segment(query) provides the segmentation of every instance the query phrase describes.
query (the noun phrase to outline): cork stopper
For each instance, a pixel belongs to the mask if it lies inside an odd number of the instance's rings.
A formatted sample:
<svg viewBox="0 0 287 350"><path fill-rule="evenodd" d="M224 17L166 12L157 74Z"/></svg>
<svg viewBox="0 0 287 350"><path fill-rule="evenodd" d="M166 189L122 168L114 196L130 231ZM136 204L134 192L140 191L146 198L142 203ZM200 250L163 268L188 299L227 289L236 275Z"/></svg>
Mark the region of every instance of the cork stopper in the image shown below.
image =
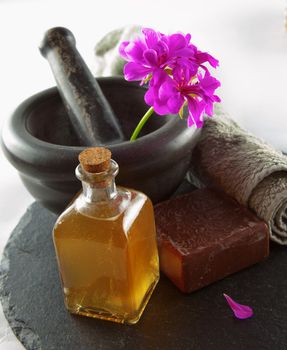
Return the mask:
<svg viewBox="0 0 287 350"><path fill-rule="evenodd" d="M91 148L88 148L83 151L80 153L78 158L81 165L84 170L90 173L98 173L106 171L110 168L111 152L109 149L102 147L95 147Z"/></svg>

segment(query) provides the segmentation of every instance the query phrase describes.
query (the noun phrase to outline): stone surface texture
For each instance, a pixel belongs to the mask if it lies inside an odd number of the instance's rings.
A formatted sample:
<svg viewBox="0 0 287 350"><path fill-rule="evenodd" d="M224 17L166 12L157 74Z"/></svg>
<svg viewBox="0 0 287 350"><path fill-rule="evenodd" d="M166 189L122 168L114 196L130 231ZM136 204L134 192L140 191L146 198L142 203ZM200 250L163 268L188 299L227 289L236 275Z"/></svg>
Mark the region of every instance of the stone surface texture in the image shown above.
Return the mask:
<svg viewBox="0 0 287 350"><path fill-rule="evenodd" d="M285 277L287 273L287 253L285 248L278 245L271 245L271 256L265 261L190 295L185 295L179 291L163 276L150 301L139 323L133 326L125 326L109 322L69 315L64 306L60 282L54 252L51 233L56 216L34 202L29 208L13 232L5 250L1 266L1 283L0 294L5 314L14 332L28 350L79 350L100 349L104 350L127 349L147 350L168 349L231 349L235 350L258 349L273 349L282 350L287 348L287 342L285 326L287 319L287 295L283 292L287 286ZM251 306L256 314L252 319L241 321L234 318L221 293L227 293L239 302Z"/></svg>

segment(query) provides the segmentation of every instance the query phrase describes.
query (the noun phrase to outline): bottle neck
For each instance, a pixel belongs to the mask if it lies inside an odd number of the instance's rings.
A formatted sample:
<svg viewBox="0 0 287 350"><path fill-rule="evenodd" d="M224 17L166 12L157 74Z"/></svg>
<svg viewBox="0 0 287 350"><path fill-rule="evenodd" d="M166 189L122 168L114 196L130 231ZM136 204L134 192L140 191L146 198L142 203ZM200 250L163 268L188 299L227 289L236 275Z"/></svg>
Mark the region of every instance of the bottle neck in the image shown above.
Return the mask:
<svg viewBox="0 0 287 350"><path fill-rule="evenodd" d="M105 202L109 201L113 199L117 196L117 190L115 182L115 177L118 172L118 165L115 161L111 160L110 168L107 171L99 173L89 173L84 170L79 164L76 170L76 175L78 179L82 182L83 192L83 197L87 203Z"/></svg>
<svg viewBox="0 0 287 350"><path fill-rule="evenodd" d="M83 191L83 195L86 201L91 203L92 202L100 202L109 201L116 197L117 193L117 191L114 178L109 183L99 187L97 184L93 184L86 182L82 182Z"/></svg>

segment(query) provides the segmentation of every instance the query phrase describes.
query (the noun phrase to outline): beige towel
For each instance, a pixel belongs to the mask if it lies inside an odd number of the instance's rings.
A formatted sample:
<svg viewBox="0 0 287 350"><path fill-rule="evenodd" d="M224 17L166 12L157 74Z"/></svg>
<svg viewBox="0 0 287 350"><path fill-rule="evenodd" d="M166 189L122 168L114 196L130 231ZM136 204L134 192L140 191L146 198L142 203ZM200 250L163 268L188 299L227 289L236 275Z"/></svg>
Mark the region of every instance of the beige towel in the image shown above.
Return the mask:
<svg viewBox="0 0 287 350"><path fill-rule="evenodd" d="M268 144L239 127L236 122L231 119L224 113L219 111L215 117L207 119L201 132L200 138L192 154L192 163L191 174L200 186L209 185L221 188L228 194L233 197L240 203L247 206L269 225L271 239L281 244L287 244L287 157Z"/></svg>
<svg viewBox="0 0 287 350"><path fill-rule="evenodd" d="M107 34L96 44L95 49L95 63L94 76L112 76L123 75L123 68L126 61L123 60L119 54L119 47L121 42L126 41L130 41L137 37L141 35L141 27L137 25L134 25L116 29L112 31Z"/></svg>

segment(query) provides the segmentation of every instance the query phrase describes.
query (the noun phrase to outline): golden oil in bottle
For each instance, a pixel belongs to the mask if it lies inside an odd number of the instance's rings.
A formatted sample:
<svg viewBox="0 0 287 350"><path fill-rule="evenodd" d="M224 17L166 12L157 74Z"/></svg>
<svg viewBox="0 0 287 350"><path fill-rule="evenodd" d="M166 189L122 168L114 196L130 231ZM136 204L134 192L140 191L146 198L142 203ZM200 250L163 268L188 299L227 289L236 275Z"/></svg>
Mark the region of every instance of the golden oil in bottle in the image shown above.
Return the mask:
<svg viewBox="0 0 287 350"><path fill-rule="evenodd" d="M83 182L83 191L72 203L58 219L54 228L53 238L64 292L65 305L70 312L77 314L125 323L133 324L138 321L159 279L159 267L153 209L152 203L146 195L137 191L115 186L114 178L118 171L117 163L107 157L108 150L96 147L82 152L81 162L76 171L78 178Z"/></svg>

